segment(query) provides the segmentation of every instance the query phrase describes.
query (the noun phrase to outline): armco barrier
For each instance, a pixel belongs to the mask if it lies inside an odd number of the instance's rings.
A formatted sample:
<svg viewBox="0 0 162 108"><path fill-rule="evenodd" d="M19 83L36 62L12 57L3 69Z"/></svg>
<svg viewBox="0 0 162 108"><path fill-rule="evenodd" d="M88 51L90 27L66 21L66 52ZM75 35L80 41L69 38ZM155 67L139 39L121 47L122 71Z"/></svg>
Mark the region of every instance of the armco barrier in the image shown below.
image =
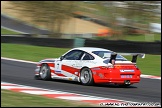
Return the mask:
<svg viewBox="0 0 162 108"><path fill-rule="evenodd" d="M100 40L82 39L77 38L75 39L62 39L48 38L24 37L6 36L1 36L1 43L11 43L22 44L35 45L40 46L57 47L67 48L80 47L84 46L87 47L99 47L104 48L117 52L125 52L138 53L155 54L161 55L161 42L136 42L120 40L116 41L110 40Z"/></svg>
<svg viewBox="0 0 162 108"><path fill-rule="evenodd" d="M71 39L63 39L47 38L38 38L34 37L36 38L32 37L22 37L6 36L1 36L1 43L10 43L21 44L34 45L41 46L56 47L68 48L72 48L73 46L73 41L75 40Z"/></svg>

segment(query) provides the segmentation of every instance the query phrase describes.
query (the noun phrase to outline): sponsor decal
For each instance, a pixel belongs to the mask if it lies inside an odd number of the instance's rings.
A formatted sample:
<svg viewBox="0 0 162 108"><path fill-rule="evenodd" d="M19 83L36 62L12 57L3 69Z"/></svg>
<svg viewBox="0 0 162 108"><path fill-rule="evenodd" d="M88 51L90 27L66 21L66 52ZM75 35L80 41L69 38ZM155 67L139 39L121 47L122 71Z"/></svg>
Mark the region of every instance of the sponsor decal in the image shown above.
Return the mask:
<svg viewBox="0 0 162 108"><path fill-rule="evenodd" d="M96 74L95 70L93 73L94 74Z"/></svg>
<svg viewBox="0 0 162 108"><path fill-rule="evenodd" d="M121 75L121 78L132 78L132 75Z"/></svg>
<svg viewBox="0 0 162 108"><path fill-rule="evenodd" d="M100 70L100 68L92 68L92 70Z"/></svg>
<svg viewBox="0 0 162 108"><path fill-rule="evenodd" d="M69 78L69 80L72 80L72 78Z"/></svg>
<svg viewBox="0 0 162 108"><path fill-rule="evenodd" d="M102 78L103 78L103 74L99 73L99 77Z"/></svg>
<svg viewBox="0 0 162 108"><path fill-rule="evenodd" d="M61 73L61 70L55 70L55 73Z"/></svg>
<svg viewBox="0 0 162 108"><path fill-rule="evenodd" d="M120 70L120 72L134 72L134 70Z"/></svg>

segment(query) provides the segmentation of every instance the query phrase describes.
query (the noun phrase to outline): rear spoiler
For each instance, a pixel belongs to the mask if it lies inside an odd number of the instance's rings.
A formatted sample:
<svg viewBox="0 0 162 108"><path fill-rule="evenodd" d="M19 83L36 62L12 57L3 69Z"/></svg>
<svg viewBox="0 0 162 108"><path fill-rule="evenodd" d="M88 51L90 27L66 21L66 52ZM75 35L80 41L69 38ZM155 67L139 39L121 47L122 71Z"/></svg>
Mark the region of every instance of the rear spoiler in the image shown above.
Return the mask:
<svg viewBox="0 0 162 108"><path fill-rule="evenodd" d="M132 58L131 62L136 63L138 55L140 58L145 58L145 54L143 53L111 53L110 63L112 63L112 60L115 60L117 55L117 54L122 55L127 55L125 56L130 55L132 56Z"/></svg>

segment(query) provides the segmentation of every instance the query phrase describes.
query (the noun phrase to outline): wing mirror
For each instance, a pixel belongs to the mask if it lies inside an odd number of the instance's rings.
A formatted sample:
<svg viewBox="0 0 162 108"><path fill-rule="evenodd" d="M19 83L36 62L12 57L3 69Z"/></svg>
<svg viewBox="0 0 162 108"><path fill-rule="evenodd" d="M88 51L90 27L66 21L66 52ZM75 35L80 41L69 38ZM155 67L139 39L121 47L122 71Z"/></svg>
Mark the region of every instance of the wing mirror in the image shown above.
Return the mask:
<svg viewBox="0 0 162 108"><path fill-rule="evenodd" d="M62 55L60 58L60 60L61 62L64 58Z"/></svg>

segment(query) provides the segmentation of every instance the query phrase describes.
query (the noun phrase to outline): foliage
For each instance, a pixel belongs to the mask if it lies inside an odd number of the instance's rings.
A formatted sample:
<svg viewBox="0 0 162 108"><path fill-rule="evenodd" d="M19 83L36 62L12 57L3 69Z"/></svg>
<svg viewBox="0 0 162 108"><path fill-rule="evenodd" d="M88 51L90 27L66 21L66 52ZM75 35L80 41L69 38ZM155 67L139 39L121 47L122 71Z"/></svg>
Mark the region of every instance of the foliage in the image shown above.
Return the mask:
<svg viewBox="0 0 162 108"><path fill-rule="evenodd" d="M13 1L11 2L13 6L11 9L17 10L18 12L26 17L30 17L32 20L32 21L34 24L41 23L45 24L47 27L51 32L51 37L54 33L58 34L60 34L61 30L61 28L63 21L68 20L70 15L71 16L73 15L71 14L75 8L75 2L71 1L38 1ZM61 35L57 35L59 36Z"/></svg>
<svg viewBox="0 0 162 108"><path fill-rule="evenodd" d="M135 30L135 32L139 32L140 30L140 34L148 34L149 32L149 24L157 22L157 18L159 19L161 19L156 16L158 14L153 10L156 10L157 9L158 1L120 1L96 1L96 3L94 4L86 4L84 5L89 6L89 11L86 7L86 11L92 13L92 10L95 9L93 12L93 14L98 14L98 18L100 18L101 14L104 16L104 21L107 22L107 26L114 30L114 31L118 31L122 33L116 33L112 34L115 39L123 38L126 36L124 35L132 34ZM135 29L139 28L138 29L138 30Z"/></svg>

